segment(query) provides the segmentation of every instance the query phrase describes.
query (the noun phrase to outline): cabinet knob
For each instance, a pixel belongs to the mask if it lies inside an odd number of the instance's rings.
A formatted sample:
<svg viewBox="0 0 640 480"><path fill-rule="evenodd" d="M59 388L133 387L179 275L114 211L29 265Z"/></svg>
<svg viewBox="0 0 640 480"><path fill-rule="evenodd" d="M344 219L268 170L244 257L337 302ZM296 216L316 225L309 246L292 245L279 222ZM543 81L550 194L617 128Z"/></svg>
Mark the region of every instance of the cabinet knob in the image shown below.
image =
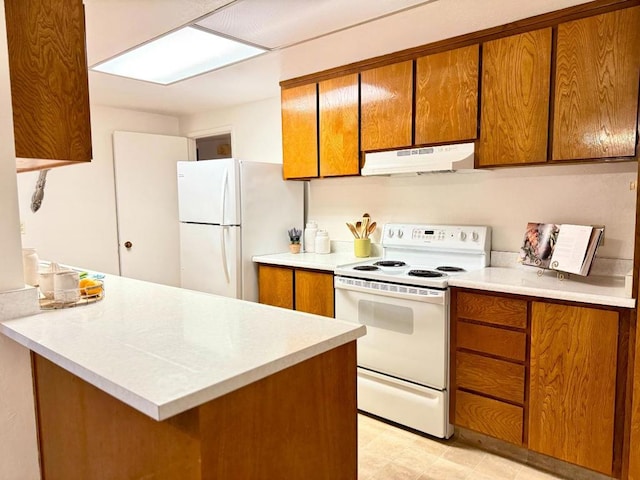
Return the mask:
<svg viewBox="0 0 640 480"><path fill-rule="evenodd" d="M124 245L126 249L130 249L132 246L132 242L128 241L127 240L124 244Z"/></svg>

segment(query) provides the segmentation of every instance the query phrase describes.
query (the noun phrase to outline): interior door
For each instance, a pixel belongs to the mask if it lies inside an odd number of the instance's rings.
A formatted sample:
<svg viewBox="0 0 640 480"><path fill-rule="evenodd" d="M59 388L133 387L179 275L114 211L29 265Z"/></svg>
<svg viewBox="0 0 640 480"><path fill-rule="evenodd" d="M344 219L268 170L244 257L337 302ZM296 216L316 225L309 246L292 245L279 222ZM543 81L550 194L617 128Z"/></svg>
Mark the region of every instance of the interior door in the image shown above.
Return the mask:
<svg viewBox="0 0 640 480"><path fill-rule="evenodd" d="M188 139L184 137L125 132L114 132L113 141L120 272L122 276L174 286L180 286L180 243L179 232L176 163L189 158Z"/></svg>

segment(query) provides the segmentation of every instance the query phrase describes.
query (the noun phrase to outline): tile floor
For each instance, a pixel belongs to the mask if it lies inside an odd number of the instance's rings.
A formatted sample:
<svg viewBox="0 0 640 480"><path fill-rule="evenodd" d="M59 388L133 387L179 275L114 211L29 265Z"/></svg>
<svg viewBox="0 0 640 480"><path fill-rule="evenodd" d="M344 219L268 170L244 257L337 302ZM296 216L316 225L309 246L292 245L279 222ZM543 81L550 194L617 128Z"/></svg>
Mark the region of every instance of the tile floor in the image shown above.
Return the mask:
<svg viewBox="0 0 640 480"><path fill-rule="evenodd" d="M456 440L442 441L425 437L397 428L364 415L359 414L359 480L549 480L562 478L484 451Z"/></svg>

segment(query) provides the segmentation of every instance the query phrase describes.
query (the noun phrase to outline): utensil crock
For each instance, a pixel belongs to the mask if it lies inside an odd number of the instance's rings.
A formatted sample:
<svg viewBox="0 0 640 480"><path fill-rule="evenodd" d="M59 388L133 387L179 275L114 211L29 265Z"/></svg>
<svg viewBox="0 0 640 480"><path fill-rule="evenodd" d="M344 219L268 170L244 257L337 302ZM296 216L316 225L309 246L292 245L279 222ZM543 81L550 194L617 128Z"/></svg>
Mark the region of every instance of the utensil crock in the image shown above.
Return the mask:
<svg viewBox="0 0 640 480"><path fill-rule="evenodd" d="M356 257L362 258L369 257L371 252L371 242L370 238L359 238L354 240L354 253Z"/></svg>

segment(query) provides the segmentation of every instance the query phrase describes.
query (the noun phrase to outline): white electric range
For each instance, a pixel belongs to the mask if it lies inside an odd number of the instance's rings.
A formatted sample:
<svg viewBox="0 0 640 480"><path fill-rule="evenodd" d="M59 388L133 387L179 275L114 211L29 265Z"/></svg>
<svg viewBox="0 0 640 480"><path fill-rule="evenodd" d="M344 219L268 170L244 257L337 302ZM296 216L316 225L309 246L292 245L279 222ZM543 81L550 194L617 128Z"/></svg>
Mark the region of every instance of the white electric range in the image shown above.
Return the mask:
<svg viewBox="0 0 640 480"><path fill-rule="evenodd" d="M385 224L382 235L383 258L342 267L335 270L335 318L367 325L367 335L358 340L358 409L437 437L448 438L453 434L453 428L448 421L449 356L449 302L448 279L452 276L489 266L491 245L491 228L486 226L429 225L420 224Z"/></svg>

